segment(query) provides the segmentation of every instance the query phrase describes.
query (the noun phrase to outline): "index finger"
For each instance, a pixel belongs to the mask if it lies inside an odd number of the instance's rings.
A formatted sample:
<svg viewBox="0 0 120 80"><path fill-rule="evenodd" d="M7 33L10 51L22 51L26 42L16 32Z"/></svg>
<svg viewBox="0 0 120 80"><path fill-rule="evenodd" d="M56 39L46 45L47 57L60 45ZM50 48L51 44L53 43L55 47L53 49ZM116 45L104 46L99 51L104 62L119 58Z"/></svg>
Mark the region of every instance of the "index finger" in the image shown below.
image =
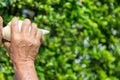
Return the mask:
<svg viewBox="0 0 120 80"><path fill-rule="evenodd" d="M18 18L16 17L14 17L11 22L11 26L10 24L11 30L11 35L13 35L19 32L18 23Z"/></svg>

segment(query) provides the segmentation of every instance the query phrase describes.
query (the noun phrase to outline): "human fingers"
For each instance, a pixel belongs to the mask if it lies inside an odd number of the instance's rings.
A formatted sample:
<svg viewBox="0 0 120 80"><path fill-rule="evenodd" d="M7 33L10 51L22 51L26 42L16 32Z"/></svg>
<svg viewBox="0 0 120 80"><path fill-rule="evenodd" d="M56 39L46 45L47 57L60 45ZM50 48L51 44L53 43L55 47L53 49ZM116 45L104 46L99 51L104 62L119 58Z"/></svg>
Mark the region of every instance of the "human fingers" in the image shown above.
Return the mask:
<svg viewBox="0 0 120 80"><path fill-rule="evenodd" d="M36 36L36 37L41 43L44 39L43 35L42 30L38 29Z"/></svg>
<svg viewBox="0 0 120 80"><path fill-rule="evenodd" d="M34 23L33 22L31 26L30 35L34 38L35 38L38 30L37 27L38 26Z"/></svg>
<svg viewBox="0 0 120 80"><path fill-rule="evenodd" d="M18 18L16 17L14 17L11 22L11 26L10 24L11 28L11 36L12 36L18 33L19 32L18 23Z"/></svg>
<svg viewBox="0 0 120 80"><path fill-rule="evenodd" d="M25 34L29 33L29 29L31 25L31 21L29 19L25 19L22 24L21 31L21 33Z"/></svg>
<svg viewBox="0 0 120 80"><path fill-rule="evenodd" d="M45 40L43 34L40 40L42 42Z"/></svg>

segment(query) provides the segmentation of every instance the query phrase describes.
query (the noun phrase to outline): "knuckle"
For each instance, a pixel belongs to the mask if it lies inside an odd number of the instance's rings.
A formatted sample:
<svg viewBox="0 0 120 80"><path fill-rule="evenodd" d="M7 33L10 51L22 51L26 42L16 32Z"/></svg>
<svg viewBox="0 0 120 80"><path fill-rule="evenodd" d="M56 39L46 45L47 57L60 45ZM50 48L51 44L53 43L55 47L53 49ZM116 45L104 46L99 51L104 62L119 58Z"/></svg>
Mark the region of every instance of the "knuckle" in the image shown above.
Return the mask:
<svg viewBox="0 0 120 80"><path fill-rule="evenodd" d="M32 26L34 31L37 31L37 25L33 24Z"/></svg>
<svg viewBox="0 0 120 80"><path fill-rule="evenodd" d="M11 27L17 26L16 25L16 23L12 22L11 23Z"/></svg>
<svg viewBox="0 0 120 80"><path fill-rule="evenodd" d="M28 40L24 37L20 35L16 35L12 37L12 40L15 41L19 42L23 41L27 41Z"/></svg>
<svg viewBox="0 0 120 80"><path fill-rule="evenodd" d="M34 43L35 46L39 46L40 44L40 42L36 41Z"/></svg>
<svg viewBox="0 0 120 80"><path fill-rule="evenodd" d="M11 37L13 38L11 39L16 40L21 40L21 37L17 35L15 35Z"/></svg>

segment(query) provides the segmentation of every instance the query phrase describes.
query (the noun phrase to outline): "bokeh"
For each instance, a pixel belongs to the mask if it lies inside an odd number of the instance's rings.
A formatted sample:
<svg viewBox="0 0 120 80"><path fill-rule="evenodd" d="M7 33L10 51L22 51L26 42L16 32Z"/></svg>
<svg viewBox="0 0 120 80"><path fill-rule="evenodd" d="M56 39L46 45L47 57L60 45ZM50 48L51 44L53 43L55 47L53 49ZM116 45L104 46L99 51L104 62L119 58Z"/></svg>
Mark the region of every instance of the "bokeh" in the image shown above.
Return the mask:
<svg viewBox="0 0 120 80"><path fill-rule="evenodd" d="M50 32L49 34L44 36L45 40L41 46L39 50L39 53L36 60L35 65L38 76L40 80L119 80L120 78L120 23L120 1L118 0L0 0L0 15L3 17L4 21L4 26L15 16L19 17L19 19L23 20L26 18L28 18L33 22L37 24L39 28L41 28L49 30ZM0 49L0 80L13 80L14 71L13 66L9 58L8 54L3 45Z"/></svg>

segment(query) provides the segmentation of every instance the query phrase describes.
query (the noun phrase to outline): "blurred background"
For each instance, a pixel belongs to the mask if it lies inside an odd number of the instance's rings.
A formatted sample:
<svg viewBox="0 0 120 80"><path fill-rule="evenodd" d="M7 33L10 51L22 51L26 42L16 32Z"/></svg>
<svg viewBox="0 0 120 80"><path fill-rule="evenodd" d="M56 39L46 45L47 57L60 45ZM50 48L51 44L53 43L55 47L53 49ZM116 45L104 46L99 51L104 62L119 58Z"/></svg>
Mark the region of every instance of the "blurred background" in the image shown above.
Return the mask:
<svg viewBox="0 0 120 80"><path fill-rule="evenodd" d="M46 29L50 31L50 33L49 34L44 36L45 40L41 46L39 53L36 60L35 65L39 79L42 80L120 80L120 1L118 0L0 0L0 15L3 17L4 21L4 26L15 16L19 17L19 19L24 20L25 18L29 18L32 22L35 22L38 26L40 28ZM0 80L13 80L14 71L13 66L5 49L3 45L2 44L2 48L0 48Z"/></svg>

